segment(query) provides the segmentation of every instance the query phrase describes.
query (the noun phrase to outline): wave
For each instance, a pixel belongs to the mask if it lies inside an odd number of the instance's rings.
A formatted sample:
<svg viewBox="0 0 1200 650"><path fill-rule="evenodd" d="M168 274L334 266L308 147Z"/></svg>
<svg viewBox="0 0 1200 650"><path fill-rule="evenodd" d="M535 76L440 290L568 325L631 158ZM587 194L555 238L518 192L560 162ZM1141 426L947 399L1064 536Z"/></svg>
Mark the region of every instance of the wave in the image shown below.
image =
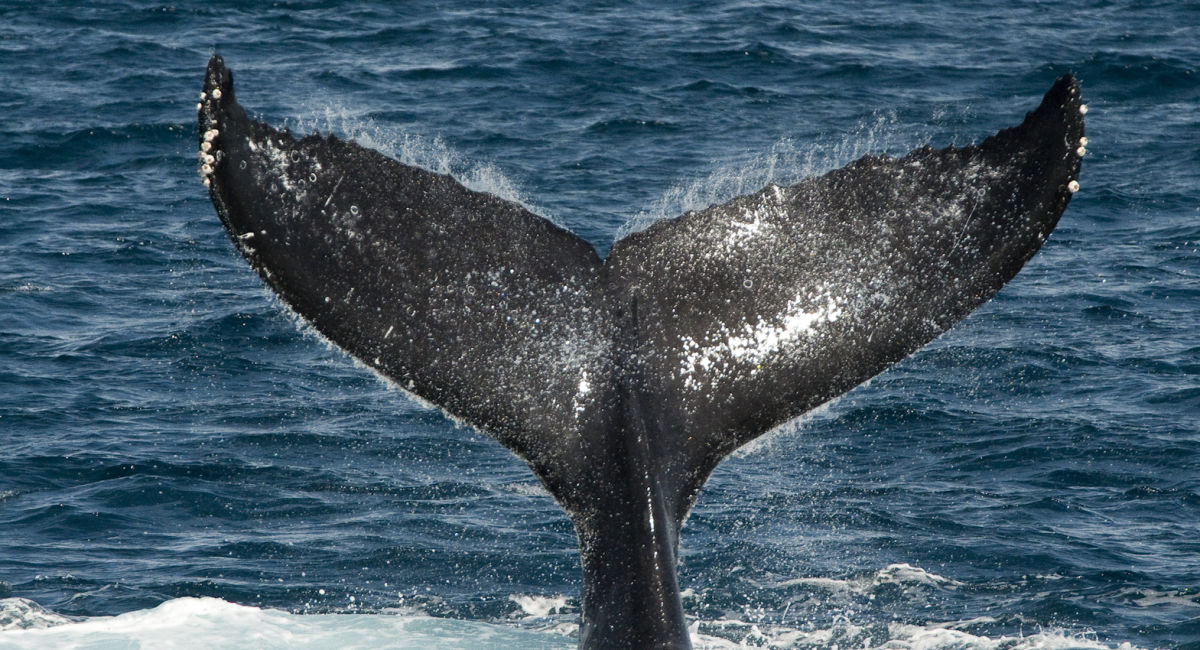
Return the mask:
<svg viewBox="0 0 1200 650"><path fill-rule="evenodd" d="M575 648L577 625L566 621L562 611L570 611L565 597L513 596L521 611L508 620L491 622L434 617L412 609L363 614L300 614L235 604L216 598L176 598L152 608L106 617L73 618L60 615L24 598L0 599L0 649L155 647L218 648L224 647L377 649L526 648ZM849 613L827 628L811 629L806 626L761 625L732 618L694 622L689 630L696 650L755 647L762 648L825 648L848 647L868 649L986 650L1133 649L1131 644L1110 645L1087 635L1051 629L1025 634L992 637L970 632L971 628L995 622L987 618L919 625L910 623L858 624ZM875 578L884 582L895 580L943 585L954 582L909 565L897 565L881 570Z"/></svg>
<svg viewBox="0 0 1200 650"><path fill-rule="evenodd" d="M433 617L415 612L396 612L384 614L294 614L277 610L239 605L215 598L185 598L169 600L156 607L115 616L72 620L48 611L29 600L14 598L0 600L0 647L6 650L54 648L217 648L240 647L306 649L337 648L341 649L522 648L573 648L576 642L564 634L524 629L518 626Z"/></svg>

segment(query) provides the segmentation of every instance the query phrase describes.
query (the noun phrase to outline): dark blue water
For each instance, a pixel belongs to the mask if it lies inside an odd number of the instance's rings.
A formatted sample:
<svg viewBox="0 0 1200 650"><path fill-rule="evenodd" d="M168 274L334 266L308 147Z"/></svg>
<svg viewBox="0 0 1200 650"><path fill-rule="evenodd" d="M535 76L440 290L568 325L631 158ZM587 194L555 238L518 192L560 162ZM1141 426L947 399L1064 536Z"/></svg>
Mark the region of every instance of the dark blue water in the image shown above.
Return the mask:
<svg viewBox="0 0 1200 650"><path fill-rule="evenodd" d="M908 3L726 2L708 3L502 3L479 9L474 3L184 2L178 4L15 2L0 7L0 502L0 599L28 599L68 617L114 615L192 595L301 613L405 611L506 625L529 613L513 596L568 597L549 623L568 624L578 618L578 558L572 528L522 463L489 439L414 403L299 327L234 252L195 173L195 107L207 57L218 50L235 71L239 100L271 122L333 130L527 204L606 251L621 228L839 166L863 153L968 143L1022 119L1057 75L1071 71L1083 81L1090 142L1079 191L1047 245L997 298L924 350L823 410L726 461L715 473L684 530L681 575L687 610L705 636L779 647L906 647L913 634L941 634L938 647L993 647L1041 633L1072 643L1200 649L1200 6L1192 3Z"/></svg>

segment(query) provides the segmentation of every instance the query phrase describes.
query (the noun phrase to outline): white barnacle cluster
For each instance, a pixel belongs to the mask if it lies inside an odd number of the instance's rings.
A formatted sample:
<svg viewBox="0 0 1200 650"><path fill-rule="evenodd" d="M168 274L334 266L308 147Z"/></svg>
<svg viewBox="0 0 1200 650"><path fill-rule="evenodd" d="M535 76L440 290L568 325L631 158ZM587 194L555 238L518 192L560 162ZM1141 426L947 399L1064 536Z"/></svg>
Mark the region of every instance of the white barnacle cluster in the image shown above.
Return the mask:
<svg viewBox="0 0 1200 650"><path fill-rule="evenodd" d="M1075 150L1076 155L1082 158L1087 153L1086 146L1089 140L1085 137L1080 137L1077 148ZM1079 191L1080 185L1076 179L1072 179L1067 185L1068 191L1073 194ZM1086 105L1081 105L1081 113L1086 112Z"/></svg>
<svg viewBox="0 0 1200 650"><path fill-rule="evenodd" d="M206 130L203 134L198 156L199 163L198 172L205 186L210 188L217 158L214 151L214 143L220 132L216 127L215 118L210 112ZM204 115L204 104L210 99L209 95L202 91L200 95L201 102L197 104L197 111ZM221 98L220 88L215 88L211 94L211 99L216 100Z"/></svg>
<svg viewBox="0 0 1200 650"><path fill-rule="evenodd" d="M1087 137L1081 137L1075 152L1079 157L1083 157L1086 153ZM1067 184L1067 190L1073 194L1079 191L1080 186L1077 180L1073 179ZM1081 103L1078 109L1079 115L1086 115L1088 112L1088 106Z"/></svg>
<svg viewBox="0 0 1200 650"><path fill-rule="evenodd" d="M752 376L757 374L762 364L775 355L793 350L797 345L816 336L821 325L837 321L843 314L843 303L827 288L789 299L784 311L772 318L758 317L756 322L742 322L739 327L721 324L703 337L703 343L687 336L681 338L683 352L678 373L686 388L697 390L704 388L703 376L707 376L710 386L724 373L733 370L745 371Z"/></svg>

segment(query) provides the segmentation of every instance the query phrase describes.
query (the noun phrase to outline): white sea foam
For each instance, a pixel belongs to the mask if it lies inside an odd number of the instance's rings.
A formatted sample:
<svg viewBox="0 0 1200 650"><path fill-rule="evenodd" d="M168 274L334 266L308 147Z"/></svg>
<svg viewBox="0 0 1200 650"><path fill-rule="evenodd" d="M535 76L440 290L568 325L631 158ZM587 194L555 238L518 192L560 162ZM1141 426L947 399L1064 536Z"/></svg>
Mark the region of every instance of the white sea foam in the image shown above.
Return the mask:
<svg viewBox="0 0 1200 650"><path fill-rule="evenodd" d="M552 498L549 493L542 484L536 481L523 481L506 484L500 487L504 490L527 497L539 497Z"/></svg>
<svg viewBox="0 0 1200 650"><path fill-rule="evenodd" d="M512 626L408 614L346 614L298 615L270 609L244 606L213 598L182 598L168 601L152 609L136 611L113 617L97 617L78 622L68 622L36 629L9 629L0 633L0 650L59 648L64 649L150 648L167 650L178 649L258 648L265 649L401 649L428 650L436 648L573 648L576 640L558 632L522 629ZM5 599L1 607L16 599Z"/></svg>
<svg viewBox="0 0 1200 650"><path fill-rule="evenodd" d="M557 596L551 597L531 595L510 595L509 600L520 606L527 617L544 618L552 614L565 612L568 608L568 598L564 596Z"/></svg>
<svg viewBox="0 0 1200 650"><path fill-rule="evenodd" d="M575 648L576 623L562 621L568 600L567 596L511 596L526 616L507 624L438 618L411 612L380 614L296 614L235 604L213 598L178 598L153 608L111 617L97 617L76 621L46 610L23 598L0 599L0 650L141 648L196 649L239 647L306 649L344 649L369 648L430 650L468 648ZM828 627L770 625L731 618L693 622L689 629L696 650L735 648L843 648L891 650L1135 650L1131 643L1105 644L1085 634L1070 633L1060 630L1037 630L1025 635L989 637L977 635L961 629L994 621L986 618L925 624L892 623L883 627L855 620L850 612ZM894 565L877 572L875 581L897 579L942 585L954 582L908 565ZM534 626L529 625L530 619L547 619Z"/></svg>
<svg viewBox="0 0 1200 650"><path fill-rule="evenodd" d="M34 284L33 282L25 282L21 284L3 288L2 290L14 292L28 293L46 291L50 291L52 287Z"/></svg>
<svg viewBox="0 0 1200 650"><path fill-rule="evenodd" d="M785 580L774 587L807 586L822 589L832 593L866 595L883 585L896 585L906 588L921 588L954 589L962 585L961 582L933 573L907 563L896 563L879 570L875 573L854 578L844 579L817 577L803 577Z"/></svg>
<svg viewBox="0 0 1200 650"><path fill-rule="evenodd" d="M906 563L891 564L877 573L874 581L875 585L886 584L913 585L929 587L952 588L962 586L961 582L932 573Z"/></svg>
<svg viewBox="0 0 1200 650"><path fill-rule="evenodd" d="M1200 608L1200 594L1193 590L1177 591L1161 591L1146 589L1128 589L1123 591L1119 595L1131 599L1133 603L1141 607L1167 606L1189 608Z"/></svg>
<svg viewBox="0 0 1200 650"><path fill-rule="evenodd" d="M48 611L33 601L21 598L0 599L0 631L34 629L43 629L73 622L70 618ZM0 647L4 644L0 640Z"/></svg>
<svg viewBox="0 0 1200 650"><path fill-rule="evenodd" d="M978 636L963 631L940 626L920 626L898 623L888 624L886 635L881 635L878 626L865 627L846 622L832 628L813 630L751 625L742 638L735 640L698 633L693 633L693 644L696 650L719 650L739 648L808 649L851 648L865 650L1114 650L1133 650L1137 647L1125 642L1118 645L1105 644L1085 635L1071 634L1059 630L1041 631L1026 635L990 637Z"/></svg>

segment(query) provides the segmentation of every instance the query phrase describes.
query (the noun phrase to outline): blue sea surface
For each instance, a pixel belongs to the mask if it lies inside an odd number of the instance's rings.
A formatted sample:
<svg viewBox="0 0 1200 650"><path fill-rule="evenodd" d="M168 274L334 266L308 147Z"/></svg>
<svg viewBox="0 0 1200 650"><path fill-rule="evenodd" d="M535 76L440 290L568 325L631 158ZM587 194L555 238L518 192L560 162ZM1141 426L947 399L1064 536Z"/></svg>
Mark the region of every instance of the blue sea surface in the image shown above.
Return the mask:
<svg viewBox="0 0 1200 650"><path fill-rule="evenodd" d="M298 323L234 251L197 176L195 111L208 56L219 51L234 72L240 102L273 124L336 133L523 203L607 252L615 238L643 223L841 166L863 154L970 143L1021 120L1057 76L1072 72L1083 82L1089 144L1076 196L1047 244L997 297L935 342L862 387L737 453L716 469L683 531L680 581L698 645L824 648L1120 647L1200 649L1200 37L1200 4L1187 2L639 2L137 2L15 2L0 5L0 624L0 647L22 646L27 629L197 604L235 621L246 606L283 610L282 630L318 629L325 614L392 615L407 623L446 621L422 647L471 647L471 630L498 629L503 644L572 645L581 577L574 529L524 464L488 438L389 387ZM197 647L238 646L236 636L191 639ZM84 635L54 642L93 648Z"/></svg>

